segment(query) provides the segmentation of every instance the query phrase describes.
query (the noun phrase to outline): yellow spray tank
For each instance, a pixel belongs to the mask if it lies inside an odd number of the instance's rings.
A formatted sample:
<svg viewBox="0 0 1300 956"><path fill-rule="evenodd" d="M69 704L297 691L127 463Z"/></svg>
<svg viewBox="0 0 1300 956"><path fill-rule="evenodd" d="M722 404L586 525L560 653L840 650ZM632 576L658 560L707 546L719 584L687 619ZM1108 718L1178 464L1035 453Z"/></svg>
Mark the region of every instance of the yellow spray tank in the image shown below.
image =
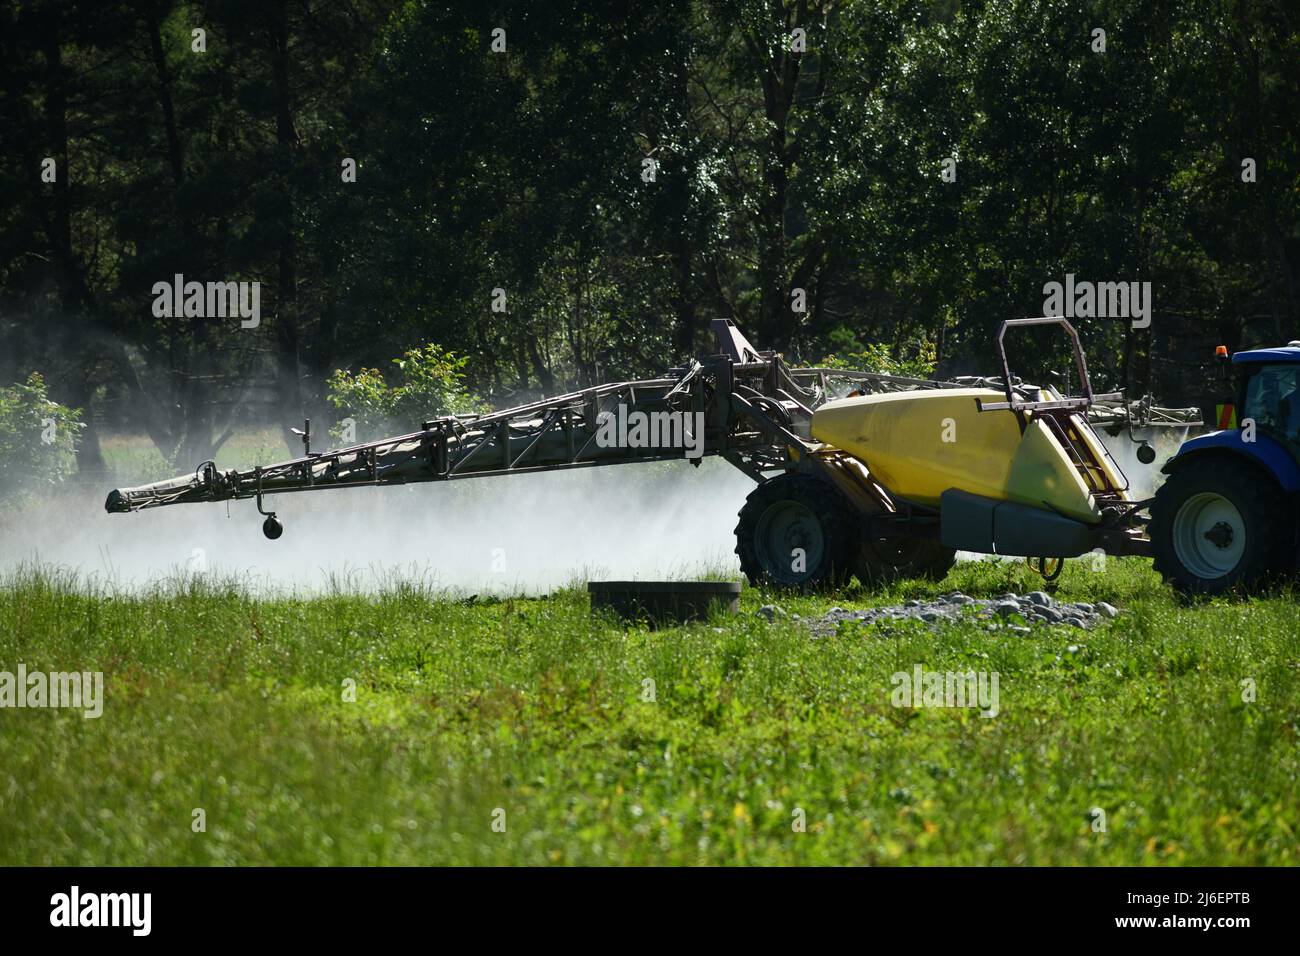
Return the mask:
<svg viewBox="0 0 1300 956"><path fill-rule="evenodd" d="M1071 557L1099 548L1109 553L1146 553L1138 518L1140 504L1129 495L1127 479L1086 420L1094 399L1078 335L1064 318L1057 316L1004 321L998 332L997 347L1003 374L1001 391L987 387L926 388L855 397L827 403L814 411L809 432L843 473L852 473L836 455L847 456L868 474L863 487L874 490L884 516L869 520L870 534L933 534L937 522L937 539L946 549L1037 558L1046 574L1046 559ZM1071 340L1082 396L1064 399L1055 389L1020 385L1011 374L1002 340L1008 328L1059 325Z"/></svg>
<svg viewBox="0 0 1300 956"><path fill-rule="evenodd" d="M1008 409L980 410L979 403L997 403L1005 397L1002 392L980 388L953 388L860 396L827 403L816 410L811 427L812 438L846 451L864 463L875 479L896 497L927 507L938 507L944 492L955 489L987 498L1043 508L1092 525L1103 517L1092 489L1117 492L1126 486L1125 478L1081 415L1068 416L1071 440L1087 449L1078 465L1045 418L1030 411L1018 414ZM1050 401L1053 395L1041 391L1039 400Z"/></svg>

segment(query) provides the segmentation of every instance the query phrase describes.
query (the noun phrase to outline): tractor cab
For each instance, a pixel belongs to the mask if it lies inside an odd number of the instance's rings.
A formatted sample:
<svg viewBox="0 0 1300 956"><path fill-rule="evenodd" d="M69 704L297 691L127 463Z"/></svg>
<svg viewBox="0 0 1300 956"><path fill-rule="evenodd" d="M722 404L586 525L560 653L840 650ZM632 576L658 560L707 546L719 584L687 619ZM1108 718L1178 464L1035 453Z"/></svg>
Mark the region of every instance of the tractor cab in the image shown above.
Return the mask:
<svg viewBox="0 0 1300 956"><path fill-rule="evenodd" d="M1238 395L1239 421L1244 431L1252 422L1256 431L1282 443L1295 457L1300 457L1300 342L1284 347L1237 352L1232 359L1233 365L1240 367L1242 373Z"/></svg>
<svg viewBox="0 0 1300 956"><path fill-rule="evenodd" d="M1239 378L1235 393L1235 421L1229 427L1186 441L1161 470L1170 475L1192 464L1208 453L1232 453L1243 455L1272 476L1286 492L1300 492L1300 344L1299 340L1286 346L1237 352L1229 358L1225 347L1220 345L1218 355L1221 361L1237 369Z"/></svg>

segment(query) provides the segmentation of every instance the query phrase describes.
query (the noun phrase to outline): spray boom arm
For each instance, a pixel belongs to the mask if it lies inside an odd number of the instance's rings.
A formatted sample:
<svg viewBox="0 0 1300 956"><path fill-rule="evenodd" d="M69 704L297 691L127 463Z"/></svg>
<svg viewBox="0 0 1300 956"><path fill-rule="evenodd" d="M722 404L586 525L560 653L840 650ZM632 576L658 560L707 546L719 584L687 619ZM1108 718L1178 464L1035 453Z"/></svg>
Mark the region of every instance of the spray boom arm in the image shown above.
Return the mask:
<svg viewBox="0 0 1300 956"><path fill-rule="evenodd" d="M718 454L759 482L767 472L786 467L791 454L818 447L810 435L812 412L828 399L830 379L853 381L865 392L888 392L961 386L972 380L942 382L830 368L790 369L776 352L755 350L729 319L717 319L712 326L720 351L660 378L605 384L484 415L444 415L422 423L419 431L323 452L310 451L309 426L303 428L304 455L276 464L220 472L213 461L202 462L193 473L137 487L113 489L105 502L108 513L123 513L174 504L256 498L267 537L278 537L282 529L274 513L263 510L264 495L560 470L603 465L687 458L697 465L702 456Z"/></svg>

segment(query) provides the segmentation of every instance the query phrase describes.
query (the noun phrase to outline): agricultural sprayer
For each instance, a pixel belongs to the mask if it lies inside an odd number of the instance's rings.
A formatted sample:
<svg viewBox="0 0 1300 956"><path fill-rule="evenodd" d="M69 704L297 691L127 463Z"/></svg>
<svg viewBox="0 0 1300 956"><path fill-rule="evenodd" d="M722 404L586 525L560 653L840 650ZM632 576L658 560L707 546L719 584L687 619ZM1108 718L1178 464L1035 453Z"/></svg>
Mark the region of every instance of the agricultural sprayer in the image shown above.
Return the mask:
<svg viewBox="0 0 1300 956"><path fill-rule="evenodd" d="M255 498L267 538L280 538L284 526L266 506L266 496L328 489L403 484L662 460L721 456L758 484L741 508L735 534L741 568L751 582L801 589L835 587L854 575L867 584L908 576L943 577L960 551L1026 557L1049 578L1059 572L1063 559L1099 550L1112 555L1155 555L1158 569L1181 591L1218 591L1255 580L1281 565L1295 566L1294 504L1300 471L1282 435L1248 447L1232 432L1190 440L1165 469L1173 474L1154 499L1139 498L1093 426L1199 425L1199 411L1158 409L1119 394L1093 395L1078 334L1063 317L1004 321L996 338L1002 376L934 381L837 368L790 368L778 353L755 350L729 319L712 323L718 351L655 379L605 384L484 415L439 415L410 433L321 452L312 451L307 426L302 456L283 463L223 471L207 460L191 474L108 494L108 512L131 512L169 504ZM1004 339L1010 329L1057 325L1070 339L1081 395L1065 397L1056 387L1025 384L1011 374ZM1244 415L1260 405L1261 427L1270 427L1291 407L1275 397L1280 385L1295 388L1299 348L1239 354L1238 360L1255 368L1240 404ZM665 441L628 436L630 419ZM1299 410L1280 431L1295 437ZM833 383L848 383L849 395L833 398ZM1137 457L1148 462L1155 456L1143 445Z"/></svg>

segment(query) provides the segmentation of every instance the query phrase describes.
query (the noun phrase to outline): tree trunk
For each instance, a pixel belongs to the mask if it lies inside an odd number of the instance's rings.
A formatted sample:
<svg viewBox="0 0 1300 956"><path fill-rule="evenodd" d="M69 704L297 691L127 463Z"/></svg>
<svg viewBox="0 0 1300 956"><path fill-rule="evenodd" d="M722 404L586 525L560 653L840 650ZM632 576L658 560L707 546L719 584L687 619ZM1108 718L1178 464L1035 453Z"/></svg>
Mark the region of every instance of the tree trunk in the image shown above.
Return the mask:
<svg viewBox="0 0 1300 956"><path fill-rule="evenodd" d="M290 417L283 425L286 441L292 449L297 438L288 430L305 414L301 387L301 369L296 237L293 200L290 181L296 158L298 142L293 123L289 74L289 32L285 0L276 0L272 16L272 65L276 131L282 187L284 191L283 234L280 245L278 267L278 304L275 322L277 388L282 413Z"/></svg>
<svg viewBox="0 0 1300 956"><path fill-rule="evenodd" d="M745 33L745 40L761 80L768 131L763 143L762 164L763 193L760 199L760 217L758 226L761 348L789 349L796 329L795 317L790 307L787 253L786 215L791 149L788 140L788 122L799 75L801 56L780 45L773 56L769 56L765 41ZM787 37L791 28L807 20L807 0L800 0L795 8L793 21L789 21L782 2L773 0L774 18L780 21Z"/></svg>
<svg viewBox="0 0 1300 956"><path fill-rule="evenodd" d="M693 275L694 250L692 220L690 171L687 156L672 152L666 164L665 186L670 227L667 242L673 280L671 307L673 316L673 348L679 360L685 361L695 357L699 323L695 300L695 285ZM682 112L675 138L681 145L692 142L689 128L689 79L690 57L689 48L678 51L669 83L669 101L678 105ZM681 23L681 29L687 29L689 24Z"/></svg>
<svg viewBox="0 0 1300 956"><path fill-rule="evenodd" d="M59 14L50 18L44 38L43 54L45 62L46 84L44 110L49 146L56 167L52 216L47 220L52 257L56 267L61 306L71 318L69 325L79 333L85 331L88 313L93 307L92 297L74 249L72 240L70 175L68 151L66 75L62 65ZM76 455L79 473L98 474L106 470L95 419L94 390L87 373L99 355L95 346L87 344L78 350L66 397L68 404L79 409L85 426L79 437ZM88 343L92 337L73 333Z"/></svg>

